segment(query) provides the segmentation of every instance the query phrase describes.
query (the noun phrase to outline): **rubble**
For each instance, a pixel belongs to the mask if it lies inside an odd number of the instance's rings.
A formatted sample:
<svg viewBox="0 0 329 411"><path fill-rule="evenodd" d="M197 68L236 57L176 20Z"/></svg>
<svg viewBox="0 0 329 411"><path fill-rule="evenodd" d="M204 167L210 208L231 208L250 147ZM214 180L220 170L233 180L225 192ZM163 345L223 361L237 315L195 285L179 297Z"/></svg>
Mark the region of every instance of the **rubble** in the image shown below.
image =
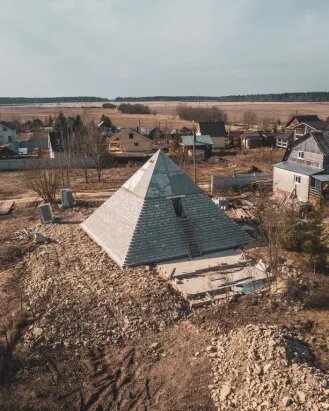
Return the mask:
<svg viewBox="0 0 329 411"><path fill-rule="evenodd" d="M208 355L213 363L213 383L210 387L213 399L219 410L237 410L241 411L254 410L296 410L319 411L329 409L329 377L314 366L314 359L306 344L302 342L292 330L276 326L267 326L249 325L239 329L231 331L228 335L222 335L212 342L215 353L207 348Z"/></svg>
<svg viewBox="0 0 329 411"><path fill-rule="evenodd" d="M42 345L74 347L79 346L91 347L103 346L109 343L119 344L128 339L142 336L145 331L150 330L158 331L178 321L188 312L187 304L169 285L152 271L145 272L145 267L120 269L77 225L61 225L42 226L44 237L53 239L50 243L41 244L34 250L24 257L18 268L24 277L25 291L23 297L24 303L35 319L33 324L24 336L24 342L29 346L36 344ZM18 235L28 235L24 232Z"/></svg>
<svg viewBox="0 0 329 411"><path fill-rule="evenodd" d="M13 241L31 240L35 243L39 244L48 242L49 240L45 235L38 230L38 228L33 228L35 229L25 229L14 232L11 236L10 240Z"/></svg>

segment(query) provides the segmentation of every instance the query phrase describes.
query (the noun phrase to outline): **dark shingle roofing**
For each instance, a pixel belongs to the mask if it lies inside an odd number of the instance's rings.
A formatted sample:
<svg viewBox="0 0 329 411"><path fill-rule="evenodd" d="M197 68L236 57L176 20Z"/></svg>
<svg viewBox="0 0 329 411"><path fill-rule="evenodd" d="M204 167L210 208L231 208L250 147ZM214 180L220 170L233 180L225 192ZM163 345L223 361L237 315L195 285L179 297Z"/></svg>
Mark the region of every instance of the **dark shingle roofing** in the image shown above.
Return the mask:
<svg viewBox="0 0 329 411"><path fill-rule="evenodd" d="M316 130L329 130L329 121L326 121L320 120L318 121L310 121L306 123L306 124L310 126Z"/></svg>
<svg viewBox="0 0 329 411"><path fill-rule="evenodd" d="M312 133L314 137L314 138L318 145L322 153L327 156L328 154L329 156L329 136L325 135L322 133Z"/></svg>
<svg viewBox="0 0 329 411"><path fill-rule="evenodd" d="M259 131L253 130L247 130L241 134L240 137L241 139L250 138L263 138L263 133Z"/></svg>
<svg viewBox="0 0 329 411"><path fill-rule="evenodd" d="M13 150L10 148L6 146L0 146L0 158L10 157L17 156L17 153Z"/></svg>
<svg viewBox="0 0 329 411"><path fill-rule="evenodd" d="M200 130L201 134L204 135L209 135L212 137L226 137L227 135L225 128L225 123L222 121L219 121L215 122L199 122Z"/></svg>
<svg viewBox="0 0 329 411"><path fill-rule="evenodd" d="M51 147L54 152L64 151L63 150L63 141L60 133L52 131L53 132L49 132L49 138Z"/></svg>
<svg viewBox="0 0 329 411"><path fill-rule="evenodd" d="M1 125L13 130L16 130L16 128L13 124L13 123L5 121L0 121L0 125Z"/></svg>
<svg viewBox="0 0 329 411"><path fill-rule="evenodd" d="M311 121L320 121L319 117L316 115L294 115L288 122L286 125L287 128L295 119L300 123L306 122L307 123Z"/></svg>

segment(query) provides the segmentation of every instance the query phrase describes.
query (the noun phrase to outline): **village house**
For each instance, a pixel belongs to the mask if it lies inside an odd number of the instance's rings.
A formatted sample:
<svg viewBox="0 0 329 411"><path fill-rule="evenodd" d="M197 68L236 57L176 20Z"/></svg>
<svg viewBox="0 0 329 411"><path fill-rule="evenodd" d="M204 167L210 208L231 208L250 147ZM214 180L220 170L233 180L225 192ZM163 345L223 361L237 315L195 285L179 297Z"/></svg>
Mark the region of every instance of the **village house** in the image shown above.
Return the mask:
<svg viewBox="0 0 329 411"><path fill-rule="evenodd" d="M276 139L274 134L270 133L265 133L261 131L248 130L241 134L240 139L241 137L241 146L242 148L251 149L262 147L274 147L276 144Z"/></svg>
<svg viewBox="0 0 329 411"><path fill-rule="evenodd" d="M108 140L109 146L109 151L111 155L122 156L128 155L139 156L143 156L151 154L153 151L153 144L152 140L145 136L132 129L126 128L128 129L123 129L109 138Z"/></svg>
<svg viewBox="0 0 329 411"><path fill-rule="evenodd" d="M196 154L203 160L206 160L211 156L213 143L211 137L208 135L196 135L194 144L194 135L187 135L182 137L182 141L180 144L183 149L183 153L189 156L193 156L193 147L195 143Z"/></svg>
<svg viewBox="0 0 329 411"><path fill-rule="evenodd" d="M277 135L276 136L276 147L283 148L287 148L289 144L291 144L294 140L294 133L290 131L291 132L281 133Z"/></svg>
<svg viewBox="0 0 329 411"><path fill-rule="evenodd" d="M299 124L303 123L307 123L311 121L318 121L321 119L316 115L295 115L291 117L291 118L287 123L285 126L285 128L292 128Z"/></svg>
<svg viewBox="0 0 329 411"><path fill-rule="evenodd" d="M329 133L329 121L317 120L318 121L313 121L303 122L298 124L294 126L291 126L290 129L292 129L294 133L294 139L297 139L302 136L310 132L314 132L321 131L327 133Z"/></svg>
<svg viewBox="0 0 329 411"><path fill-rule="evenodd" d="M273 176L273 190L275 195L292 198L296 198L302 202L310 201L322 197L328 197L329 193L329 136L320 132L311 132L301 137L290 145L287 149L282 161L274 165Z"/></svg>
<svg viewBox="0 0 329 411"><path fill-rule="evenodd" d="M24 152L29 153L36 150L46 150L49 148L48 137L48 133L42 130L41 131L29 132L19 133L17 136L17 140L15 146L19 152Z"/></svg>
<svg viewBox="0 0 329 411"><path fill-rule="evenodd" d="M209 135L211 138L213 143L212 148L215 149L224 149L230 146L229 138L225 128L225 123L222 121L218 121L214 122L199 122L199 126L196 134L203 135Z"/></svg>
<svg viewBox="0 0 329 411"><path fill-rule="evenodd" d="M285 126L287 131L293 131L294 135L294 140L295 140L304 135L310 132L324 131L325 133L329 133L329 120L325 121L320 119L317 115L294 115L288 122Z"/></svg>
<svg viewBox="0 0 329 411"><path fill-rule="evenodd" d="M16 128L15 127L12 123L4 121L0 121L0 144L14 144L16 140L17 132Z"/></svg>
<svg viewBox="0 0 329 411"><path fill-rule="evenodd" d="M191 128L189 128L185 126L183 127L178 131L183 135L193 135L193 129Z"/></svg>
<svg viewBox="0 0 329 411"><path fill-rule="evenodd" d="M156 128L151 129L148 134L147 137L149 137L154 142L162 145L163 146L167 146L171 138L170 129L166 128L167 127L162 128L158 127L154 127Z"/></svg>

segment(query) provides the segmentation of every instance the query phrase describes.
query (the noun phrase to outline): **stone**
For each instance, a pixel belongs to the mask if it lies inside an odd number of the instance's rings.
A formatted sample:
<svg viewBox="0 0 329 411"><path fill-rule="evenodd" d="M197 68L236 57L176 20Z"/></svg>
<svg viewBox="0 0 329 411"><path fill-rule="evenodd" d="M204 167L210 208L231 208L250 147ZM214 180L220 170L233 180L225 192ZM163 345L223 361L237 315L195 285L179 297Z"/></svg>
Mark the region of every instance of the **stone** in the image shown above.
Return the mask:
<svg viewBox="0 0 329 411"><path fill-rule="evenodd" d="M282 403L284 407L289 407L293 402L293 400L289 397L285 396L282 400Z"/></svg>
<svg viewBox="0 0 329 411"><path fill-rule="evenodd" d="M227 397L231 394L232 390L232 389L231 385L227 384L223 385L220 391L220 399L222 402L226 400Z"/></svg>
<svg viewBox="0 0 329 411"><path fill-rule="evenodd" d="M304 403L306 400L306 396L304 392L302 391L297 391L297 396L300 403Z"/></svg>

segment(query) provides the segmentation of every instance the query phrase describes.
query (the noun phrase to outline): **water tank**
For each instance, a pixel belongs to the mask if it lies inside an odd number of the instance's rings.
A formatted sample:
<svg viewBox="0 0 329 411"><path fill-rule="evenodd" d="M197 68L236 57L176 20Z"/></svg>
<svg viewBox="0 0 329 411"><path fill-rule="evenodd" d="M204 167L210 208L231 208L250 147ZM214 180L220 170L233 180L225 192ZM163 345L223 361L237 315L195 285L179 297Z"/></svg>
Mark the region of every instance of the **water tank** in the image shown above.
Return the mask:
<svg viewBox="0 0 329 411"><path fill-rule="evenodd" d="M54 217L50 203L46 203L38 206L39 211L40 219L43 224L53 223L54 221Z"/></svg>

